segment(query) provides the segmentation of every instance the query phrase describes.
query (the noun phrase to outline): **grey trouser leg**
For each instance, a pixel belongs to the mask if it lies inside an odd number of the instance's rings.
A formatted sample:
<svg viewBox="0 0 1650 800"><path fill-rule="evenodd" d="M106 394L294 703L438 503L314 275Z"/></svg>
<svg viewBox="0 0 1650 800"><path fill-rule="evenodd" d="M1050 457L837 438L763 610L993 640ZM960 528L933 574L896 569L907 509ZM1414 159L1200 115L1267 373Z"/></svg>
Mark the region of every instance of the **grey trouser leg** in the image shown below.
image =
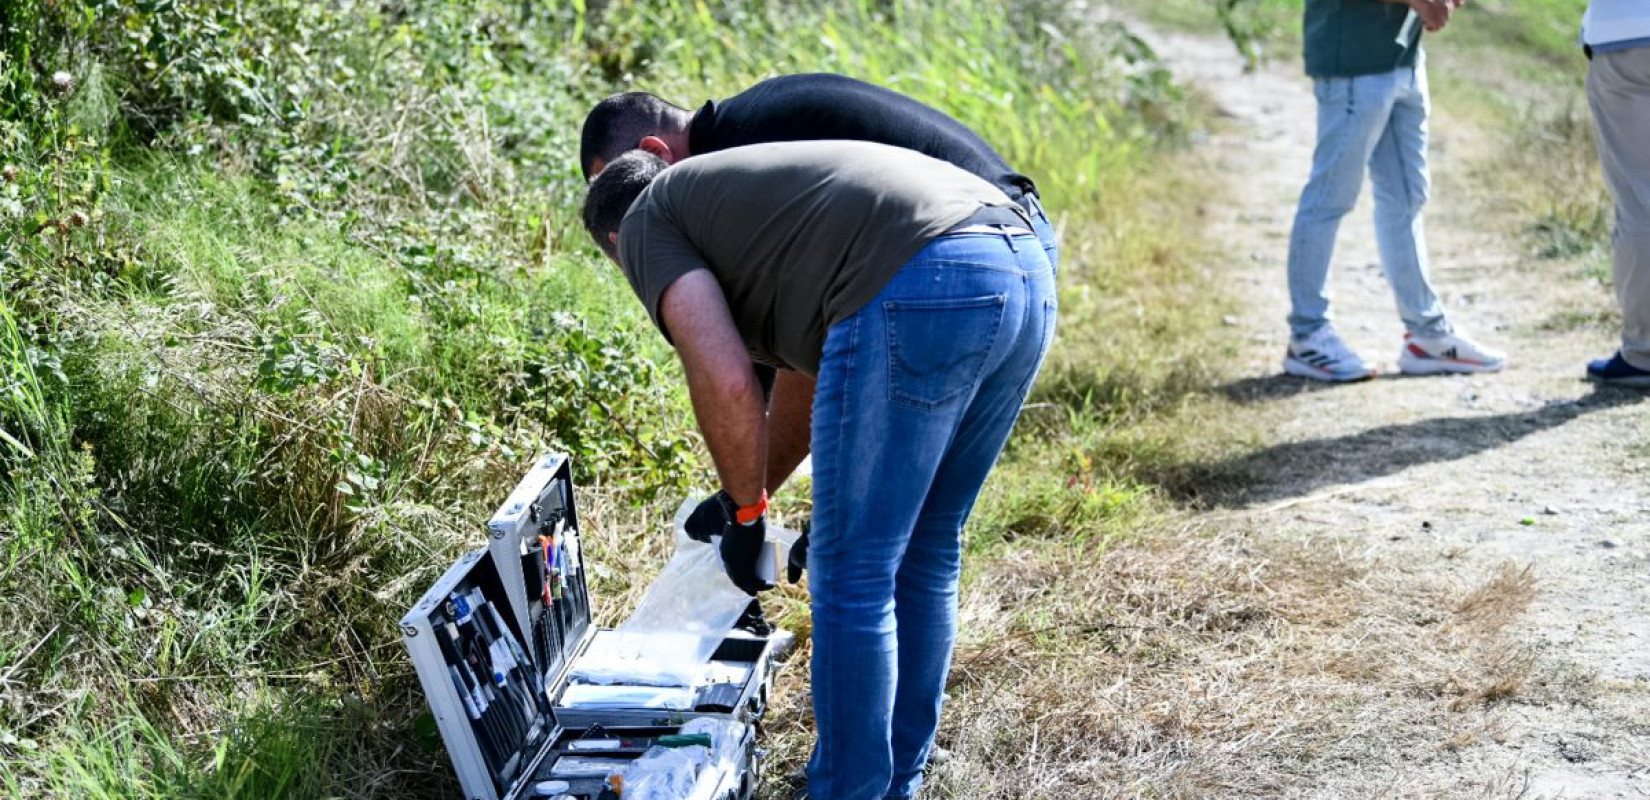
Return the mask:
<svg viewBox="0 0 1650 800"><path fill-rule="evenodd" d="M1615 199L1614 278L1623 317L1622 356L1633 367L1650 370L1650 46L1617 51L1596 53L1587 73L1587 89L1604 176Z"/></svg>

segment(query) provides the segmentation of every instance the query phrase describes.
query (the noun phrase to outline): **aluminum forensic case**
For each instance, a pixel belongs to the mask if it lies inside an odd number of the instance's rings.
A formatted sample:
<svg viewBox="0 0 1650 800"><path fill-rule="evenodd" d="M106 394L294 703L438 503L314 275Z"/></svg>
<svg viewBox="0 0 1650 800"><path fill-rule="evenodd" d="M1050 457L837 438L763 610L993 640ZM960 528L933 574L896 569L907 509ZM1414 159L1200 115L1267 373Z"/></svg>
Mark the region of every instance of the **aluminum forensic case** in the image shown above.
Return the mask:
<svg viewBox="0 0 1650 800"><path fill-rule="evenodd" d="M464 554L425 594L401 622L403 638L466 797L475 800L528 800L545 781L567 783L548 796L595 800L604 788L602 776L572 775L574 764L620 763L640 757L648 745L680 742L683 727L716 729L715 753L731 764L714 789L682 796L694 800L748 800L758 783L761 755L755 741L778 663L792 637L781 631L762 637L735 630L717 647L711 662L731 681L692 687L692 706L681 710L640 707L573 707L566 703L572 669L593 643L613 631L594 628L570 462L564 454L541 457L488 522L489 548Z"/></svg>

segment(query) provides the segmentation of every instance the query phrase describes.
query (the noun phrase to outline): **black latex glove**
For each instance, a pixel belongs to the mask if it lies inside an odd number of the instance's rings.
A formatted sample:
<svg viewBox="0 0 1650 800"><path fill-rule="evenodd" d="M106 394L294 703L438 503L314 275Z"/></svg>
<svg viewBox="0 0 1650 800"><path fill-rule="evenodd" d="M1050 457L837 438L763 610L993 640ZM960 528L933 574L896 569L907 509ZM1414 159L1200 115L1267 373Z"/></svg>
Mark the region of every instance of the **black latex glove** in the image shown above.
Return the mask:
<svg viewBox="0 0 1650 800"><path fill-rule="evenodd" d="M799 583L806 568L809 545L809 533L808 526L804 525L804 530L789 550L787 561L787 579L791 584Z"/></svg>
<svg viewBox="0 0 1650 800"><path fill-rule="evenodd" d="M708 544L713 536L721 535L724 527L734 518L735 510L731 499L724 491L720 491L698 504L684 523L684 531L693 539Z"/></svg>
<svg viewBox="0 0 1650 800"><path fill-rule="evenodd" d="M734 627L760 637L769 636L773 631L773 627L767 622L764 611L759 598L753 598L742 615L736 622Z"/></svg>
<svg viewBox="0 0 1650 800"><path fill-rule="evenodd" d="M758 577L757 570L766 537L766 526L765 517L760 517L750 524L741 524L731 520L723 528L719 551L727 574L736 586L753 597L759 592L773 589L774 585Z"/></svg>

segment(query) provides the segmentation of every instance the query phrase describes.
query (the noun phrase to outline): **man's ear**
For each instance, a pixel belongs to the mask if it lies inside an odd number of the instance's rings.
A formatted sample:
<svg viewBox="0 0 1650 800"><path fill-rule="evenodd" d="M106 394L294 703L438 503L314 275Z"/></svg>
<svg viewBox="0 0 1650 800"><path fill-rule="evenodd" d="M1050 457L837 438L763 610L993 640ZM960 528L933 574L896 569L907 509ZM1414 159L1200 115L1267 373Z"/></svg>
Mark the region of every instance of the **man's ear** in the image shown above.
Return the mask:
<svg viewBox="0 0 1650 800"><path fill-rule="evenodd" d="M610 245L616 246L618 239L618 231L612 231L607 234L607 239Z"/></svg>
<svg viewBox="0 0 1650 800"><path fill-rule="evenodd" d="M647 136L642 138L638 144L639 148L660 158L668 164L674 164L678 157L664 140L656 136Z"/></svg>

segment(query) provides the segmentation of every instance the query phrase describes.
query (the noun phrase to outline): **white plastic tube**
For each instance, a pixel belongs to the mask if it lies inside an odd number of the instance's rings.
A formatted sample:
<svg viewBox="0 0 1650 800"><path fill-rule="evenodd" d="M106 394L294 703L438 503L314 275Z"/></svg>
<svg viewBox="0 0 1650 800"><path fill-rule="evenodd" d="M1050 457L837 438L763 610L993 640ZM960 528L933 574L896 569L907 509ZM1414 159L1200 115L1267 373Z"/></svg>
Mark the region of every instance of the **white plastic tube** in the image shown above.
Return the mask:
<svg viewBox="0 0 1650 800"><path fill-rule="evenodd" d="M1421 20L1414 9L1410 9L1407 14L1395 41L1401 47L1406 49L1410 46L1414 39L1415 30Z"/></svg>

